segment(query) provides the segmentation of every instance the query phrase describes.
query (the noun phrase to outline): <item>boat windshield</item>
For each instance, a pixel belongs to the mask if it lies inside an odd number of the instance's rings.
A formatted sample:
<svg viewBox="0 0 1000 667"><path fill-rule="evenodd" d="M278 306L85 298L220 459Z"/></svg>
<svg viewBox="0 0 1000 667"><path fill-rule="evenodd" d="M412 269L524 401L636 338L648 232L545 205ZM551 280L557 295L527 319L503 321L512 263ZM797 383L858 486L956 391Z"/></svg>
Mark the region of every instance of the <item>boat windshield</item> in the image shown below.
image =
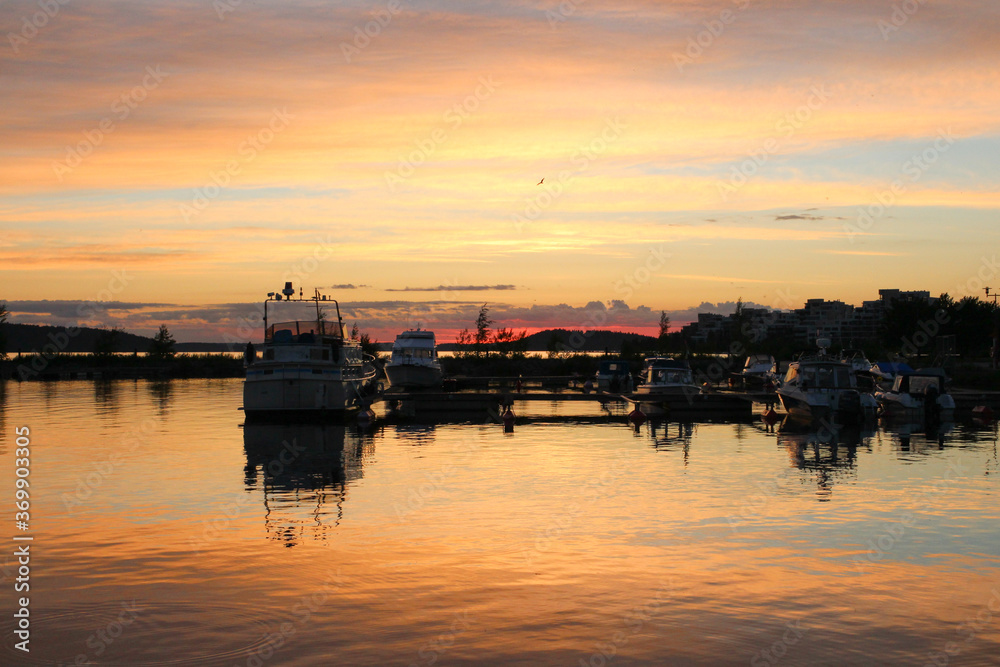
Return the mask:
<svg viewBox="0 0 1000 667"><path fill-rule="evenodd" d="M270 326L265 333L265 342L277 344L309 344L318 342L320 336L342 339L344 336L341 327L335 322L311 320L313 321L298 321L277 323Z"/></svg>
<svg viewBox="0 0 1000 667"><path fill-rule="evenodd" d="M809 388L830 389L838 389L851 388L849 367L837 365L812 365L799 368L800 386Z"/></svg>
<svg viewBox="0 0 1000 667"><path fill-rule="evenodd" d="M656 369L652 369L650 383L653 384L690 384L692 381L692 375L691 371L686 370Z"/></svg>

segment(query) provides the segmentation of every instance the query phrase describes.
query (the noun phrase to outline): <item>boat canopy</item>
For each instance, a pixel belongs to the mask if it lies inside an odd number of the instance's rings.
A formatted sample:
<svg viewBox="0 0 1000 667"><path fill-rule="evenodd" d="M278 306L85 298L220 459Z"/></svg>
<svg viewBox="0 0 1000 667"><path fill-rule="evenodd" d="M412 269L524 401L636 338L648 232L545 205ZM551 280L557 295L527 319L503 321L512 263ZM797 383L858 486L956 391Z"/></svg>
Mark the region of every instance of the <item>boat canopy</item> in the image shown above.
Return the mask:
<svg viewBox="0 0 1000 667"><path fill-rule="evenodd" d="M873 370L884 376L894 376L903 373L912 373L914 369L906 363L902 362L875 362Z"/></svg>

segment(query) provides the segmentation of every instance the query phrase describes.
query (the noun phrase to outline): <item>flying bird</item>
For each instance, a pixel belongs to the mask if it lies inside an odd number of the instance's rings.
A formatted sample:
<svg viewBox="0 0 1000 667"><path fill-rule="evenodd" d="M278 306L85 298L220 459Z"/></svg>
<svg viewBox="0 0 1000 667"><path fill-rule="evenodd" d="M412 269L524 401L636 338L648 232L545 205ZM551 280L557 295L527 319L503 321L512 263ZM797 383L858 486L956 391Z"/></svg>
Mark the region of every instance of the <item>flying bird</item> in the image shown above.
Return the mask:
<svg viewBox="0 0 1000 667"><path fill-rule="evenodd" d="M544 177L536 184L537 185L541 185L544 181Z"/></svg>

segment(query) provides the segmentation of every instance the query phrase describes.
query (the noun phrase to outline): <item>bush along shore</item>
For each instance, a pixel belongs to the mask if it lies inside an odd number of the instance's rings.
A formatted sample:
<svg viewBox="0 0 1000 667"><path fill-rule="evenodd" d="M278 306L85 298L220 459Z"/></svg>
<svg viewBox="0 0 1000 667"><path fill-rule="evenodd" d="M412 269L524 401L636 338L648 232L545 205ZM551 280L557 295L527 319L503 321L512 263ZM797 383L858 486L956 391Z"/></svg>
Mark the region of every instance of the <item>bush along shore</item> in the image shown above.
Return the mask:
<svg viewBox="0 0 1000 667"><path fill-rule="evenodd" d="M27 354L0 362L0 377L17 381L93 379L130 379L139 378L160 379L183 378L231 378L244 377L245 371L242 357L214 354L179 354L167 357L128 355L67 354L57 355Z"/></svg>

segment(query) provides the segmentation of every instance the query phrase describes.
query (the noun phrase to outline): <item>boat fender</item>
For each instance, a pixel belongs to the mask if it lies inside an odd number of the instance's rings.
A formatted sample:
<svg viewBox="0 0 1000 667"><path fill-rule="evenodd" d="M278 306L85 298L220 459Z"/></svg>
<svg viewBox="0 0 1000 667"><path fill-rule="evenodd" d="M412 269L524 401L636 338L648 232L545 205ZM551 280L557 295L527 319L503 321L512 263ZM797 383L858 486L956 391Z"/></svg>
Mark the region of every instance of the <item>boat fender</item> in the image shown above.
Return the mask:
<svg viewBox="0 0 1000 667"><path fill-rule="evenodd" d="M506 409L501 418L502 424L503 422L504 432L512 432L516 418L514 414L511 410L509 404Z"/></svg>
<svg viewBox="0 0 1000 667"><path fill-rule="evenodd" d="M637 427L646 421L647 419L646 415L636 406L628 415L629 421Z"/></svg>

